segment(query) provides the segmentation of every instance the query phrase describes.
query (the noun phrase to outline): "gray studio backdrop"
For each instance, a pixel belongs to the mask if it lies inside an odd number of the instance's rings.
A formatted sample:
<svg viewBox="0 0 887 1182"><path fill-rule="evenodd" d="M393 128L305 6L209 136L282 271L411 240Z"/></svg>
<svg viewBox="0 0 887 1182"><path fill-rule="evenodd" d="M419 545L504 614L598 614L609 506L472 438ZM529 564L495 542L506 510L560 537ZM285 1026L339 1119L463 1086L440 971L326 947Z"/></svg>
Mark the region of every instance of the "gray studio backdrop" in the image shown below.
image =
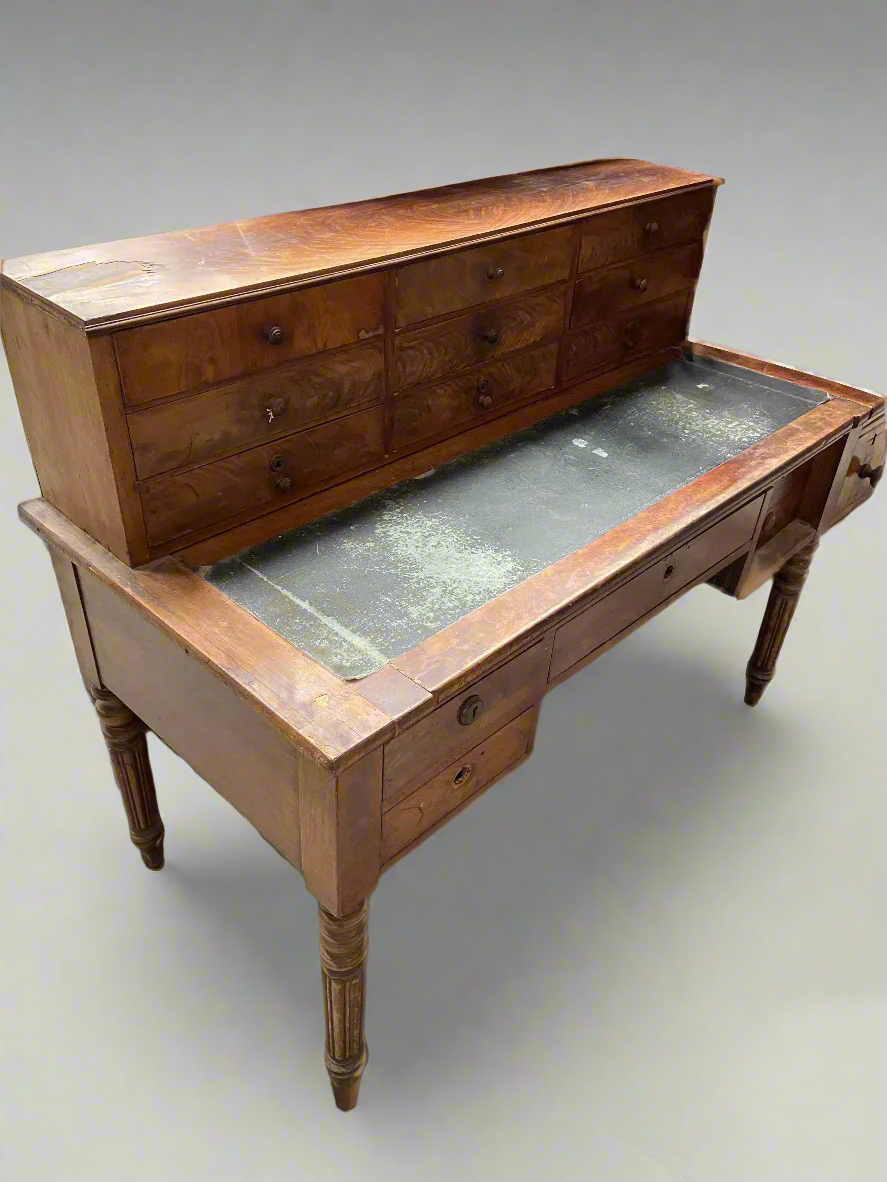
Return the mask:
<svg viewBox="0 0 887 1182"><path fill-rule="evenodd" d="M2 423L3 885L3 1170L7 1181L197 1179L587 1179L593 1182L883 1182L887 1167L881 1119L887 1108L887 952L885 946L884 604L887 496L883 491L822 544L772 687L756 712L742 707L743 670L763 608L763 592L738 606L707 587L697 590L546 700L534 759L388 875L374 897L370 959L370 1065L355 1114L334 1111L322 1062L315 906L295 873L167 750L152 747L168 838L167 869L149 876L130 846L97 727L80 684L49 564L41 545L15 521L15 502L38 492L4 367L0 383ZM0 253L6 256L333 202L602 155L634 155L723 175L694 315L693 334L884 391L886 8L885 4L523 4L21 3L5 3L0 31Z"/></svg>

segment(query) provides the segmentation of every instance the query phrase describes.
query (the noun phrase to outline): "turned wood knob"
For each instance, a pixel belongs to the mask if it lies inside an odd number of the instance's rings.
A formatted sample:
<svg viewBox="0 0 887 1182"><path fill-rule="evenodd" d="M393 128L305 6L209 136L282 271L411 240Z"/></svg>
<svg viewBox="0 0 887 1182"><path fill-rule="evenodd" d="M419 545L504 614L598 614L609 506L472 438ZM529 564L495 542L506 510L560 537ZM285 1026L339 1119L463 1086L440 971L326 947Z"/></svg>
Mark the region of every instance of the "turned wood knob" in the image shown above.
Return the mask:
<svg viewBox="0 0 887 1182"><path fill-rule="evenodd" d="M268 421L272 422L274 418L282 416L285 412L287 408L287 403L285 399L281 397L277 397L269 400L264 411L268 417Z"/></svg>
<svg viewBox="0 0 887 1182"><path fill-rule="evenodd" d="M267 324L262 329L262 335L267 342L272 345L280 345L284 339L284 331L279 325Z"/></svg>
<svg viewBox="0 0 887 1182"><path fill-rule="evenodd" d="M492 408L494 400L490 394L480 394L477 399L478 406L482 409L488 409Z"/></svg>
<svg viewBox="0 0 887 1182"><path fill-rule="evenodd" d="M660 228L658 221L652 220L645 224L644 230L647 235L651 235L656 234Z"/></svg>
<svg viewBox="0 0 887 1182"><path fill-rule="evenodd" d="M641 292L647 291L648 283L648 279L645 277L634 277L632 280L632 287Z"/></svg>
<svg viewBox="0 0 887 1182"><path fill-rule="evenodd" d="M625 327L622 338L623 347L627 350L632 350L638 345L638 328L636 323L632 322Z"/></svg>
<svg viewBox="0 0 887 1182"><path fill-rule="evenodd" d="M292 481L290 477L287 476L283 476L278 478L275 482L276 487L279 491L284 492L288 491L292 485Z"/></svg>
<svg viewBox="0 0 887 1182"><path fill-rule="evenodd" d="M504 276L504 270L501 266L497 267L490 265L487 270L486 274L488 279L492 281L496 281L501 280Z"/></svg>
<svg viewBox="0 0 887 1182"><path fill-rule="evenodd" d="M494 327L484 330L483 339L490 344L496 344L500 338L500 334L498 329Z"/></svg>
<svg viewBox="0 0 887 1182"><path fill-rule="evenodd" d="M879 467L874 467L867 463L863 463L858 470L858 475L860 479L867 479L870 481L872 488L876 487L884 473L885 467L883 463Z"/></svg>
<svg viewBox="0 0 887 1182"><path fill-rule="evenodd" d="M470 725L475 722L482 711L484 704L481 698L477 695L470 695L461 705L458 714L458 720L461 725L466 726Z"/></svg>

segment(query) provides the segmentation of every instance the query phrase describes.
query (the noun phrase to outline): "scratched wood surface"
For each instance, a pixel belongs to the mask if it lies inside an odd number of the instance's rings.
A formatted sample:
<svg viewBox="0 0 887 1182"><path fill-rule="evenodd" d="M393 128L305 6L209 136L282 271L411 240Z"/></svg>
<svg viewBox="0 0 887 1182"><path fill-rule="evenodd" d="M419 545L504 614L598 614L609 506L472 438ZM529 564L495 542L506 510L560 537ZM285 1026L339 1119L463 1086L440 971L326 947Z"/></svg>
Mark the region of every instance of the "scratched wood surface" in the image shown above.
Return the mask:
<svg viewBox="0 0 887 1182"><path fill-rule="evenodd" d="M633 159L603 159L346 204L7 259L2 266L3 281L55 307L57 312L90 329L137 322L173 311L216 304L235 293L281 289L313 278L357 270L373 264L513 230L717 180L707 175Z"/></svg>
<svg viewBox="0 0 887 1182"><path fill-rule="evenodd" d="M280 634L342 677L363 677L469 613L769 435L826 399L821 392L743 371L715 359L683 359L452 462L419 479L410 480L327 517L200 570L209 581Z"/></svg>

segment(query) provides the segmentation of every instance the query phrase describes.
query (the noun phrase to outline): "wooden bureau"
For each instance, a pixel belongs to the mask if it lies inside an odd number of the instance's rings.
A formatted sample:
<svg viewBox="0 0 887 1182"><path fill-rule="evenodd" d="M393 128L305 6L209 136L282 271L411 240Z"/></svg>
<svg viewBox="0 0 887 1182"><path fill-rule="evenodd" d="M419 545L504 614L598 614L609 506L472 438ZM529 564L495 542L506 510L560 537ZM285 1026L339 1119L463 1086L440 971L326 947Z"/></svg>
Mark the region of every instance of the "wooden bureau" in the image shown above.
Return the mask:
<svg viewBox="0 0 887 1182"><path fill-rule="evenodd" d="M21 505L21 516L48 544L83 678L94 699L135 844L148 868L163 866L165 841L144 736L150 728L238 810L302 875L319 903L328 1068L338 1106L353 1108L366 1059L364 1028L367 901L381 873L531 753L542 696L691 588L705 582L739 598L774 580L747 674L746 701L754 706L769 682L819 536L870 497L885 468L884 400L877 395L687 338L718 178L634 160L609 159L332 207L5 261L2 273L2 336L43 498Z"/></svg>

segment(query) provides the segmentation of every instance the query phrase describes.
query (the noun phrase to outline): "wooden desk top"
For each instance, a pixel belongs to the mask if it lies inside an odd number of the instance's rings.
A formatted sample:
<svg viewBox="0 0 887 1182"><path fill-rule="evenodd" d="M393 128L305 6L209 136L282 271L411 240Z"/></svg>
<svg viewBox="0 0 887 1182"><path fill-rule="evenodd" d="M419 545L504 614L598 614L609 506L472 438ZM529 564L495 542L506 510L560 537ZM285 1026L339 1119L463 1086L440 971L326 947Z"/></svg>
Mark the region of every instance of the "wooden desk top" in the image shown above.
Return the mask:
<svg viewBox="0 0 887 1182"><path fill-rule="evenodd" d="M386 263L518 231L564 218L720 180L707 175L633 159L603 159L571 165L491 178L381 198L8 259L2 265L2 281L85 329L106 329L135 324L178 312L216 306L248 293L288 290L315 279L353 274Z"/></svg>
<svg viewBox="0 0 887 1182"><path fill-rule="evenodd" d="M715 359L684 357L502 440L494 442L435 470L200 570L209 581L303 651L343 678L363 677L500 595L758 442L826 400L824 393L776 378L761 376Z"/></svg>

